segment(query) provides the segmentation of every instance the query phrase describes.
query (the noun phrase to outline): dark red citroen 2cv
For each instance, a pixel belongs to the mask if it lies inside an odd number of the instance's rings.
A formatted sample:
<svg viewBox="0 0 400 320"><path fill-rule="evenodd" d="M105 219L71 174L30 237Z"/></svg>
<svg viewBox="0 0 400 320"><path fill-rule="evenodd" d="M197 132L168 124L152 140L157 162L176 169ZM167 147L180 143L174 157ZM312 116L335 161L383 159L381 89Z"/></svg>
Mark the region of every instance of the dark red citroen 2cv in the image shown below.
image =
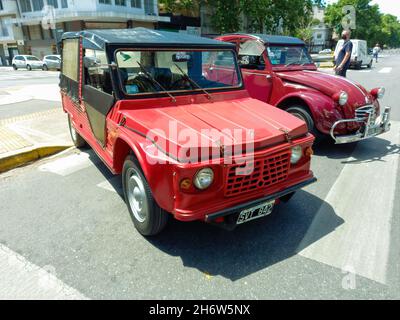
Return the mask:
<svg viewBox="0 0 400 320"><path fill-rule="evenodd" d="M306 122L310 130L316 137L318 142L326 135L331 136L337 144L354 142L376 136L390 130L390 108L388 107L381 113L379 100L385 93L384 88L376 88L369 92L362 86L345 78L339 77L318 71L309 54L303 41L292 37L263 35L233 34L219 37L216 39L236 44L244 80L247 89L252 97L268 103L286 111L300 118Z"/></svg>
<svg viewBox="0 0 400 320"><path fill-rule="evenodd" d="M66 33L62 37L62 68L60 84L64 111L68 113L71 135L76 146L81 147L88 143L114 174L121 174L124 195L132 219L139 232L146 236L158 234L164 227L170 214L180 221L204 221L228 228L268 215L281 200L288 201L295 191L315 181L310 165L314 138L308 131L305 123L292 115L250 97L243 84L234 45L214 40L173 33L138 28L126 30L96 30Z"/></svg>

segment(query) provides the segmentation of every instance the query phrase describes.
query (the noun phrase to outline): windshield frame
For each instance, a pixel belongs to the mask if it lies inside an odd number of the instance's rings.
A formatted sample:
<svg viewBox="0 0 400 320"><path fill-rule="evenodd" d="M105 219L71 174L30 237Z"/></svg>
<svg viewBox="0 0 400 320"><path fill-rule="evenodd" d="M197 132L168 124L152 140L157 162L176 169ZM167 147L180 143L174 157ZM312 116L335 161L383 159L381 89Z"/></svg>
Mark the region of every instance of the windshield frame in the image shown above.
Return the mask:
<svg viewBox="0 0 400 320"><path fill-rule="evenodd" d="M158 47L119 47L114 50L113 58L117 66L116 68L118 83L118 88L124 98L132 99L151 98L168 97L168 93L172 94L172 95L177 97L191 95L204 95L204 89L212 95L213 93L243 90L244 88L244 83L235 48L219 47L191 47L190 45L187 47L166 47L162 46ZM210 88L199 89L199 88L187 90L168 90L169 93L162 91L154 92L131 94L127 93L123 86L123 84L117 61L117 54L122 51L153 51L157 52L161 51L170 52L174 51L179 52L216 52L227 51L232 52L235 64L235 67L238 79L238 85L234 86Z"/></svg>
<svg viewBox="0 0 400 320"><path fill-rule="evenodd" d="M265 44L265 50L264 52L267 57L269 62L273 69L280 69L293 68L315 67L315 64L306 46L305 45L295 44ZM270 57L268 50L269 47L296 47L303 48L305 51L310 62L303 65L299 64L295 64L287 65L287 63L283 64L273 64Z"/></svg>

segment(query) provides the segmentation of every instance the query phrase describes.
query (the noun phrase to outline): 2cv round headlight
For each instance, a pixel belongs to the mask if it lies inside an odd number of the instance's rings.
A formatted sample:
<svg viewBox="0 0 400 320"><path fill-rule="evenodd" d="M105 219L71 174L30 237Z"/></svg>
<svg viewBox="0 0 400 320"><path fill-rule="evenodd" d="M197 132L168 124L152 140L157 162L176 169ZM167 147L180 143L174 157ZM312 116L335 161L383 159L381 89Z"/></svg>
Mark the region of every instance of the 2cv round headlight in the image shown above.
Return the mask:
<svg viewBox="0 0 400 320"><path fill-rule="evenodd" d="M302 157L303 155L303 150L301 146L296 146L291 149L291 164L294 165L298 163Z"/></svg>
<svg viewBox="0 0 400 320"><path fill-rule="evenodd" d="M204 190L210 187L214 180L214 173L212 169L210 168L205 168L198 171L194 178L194 185L200 190Z"/></svg>
<svg viewBox="0 0 400 320"><path fill-rule="evenodd" d="M341 106L344 106L348 101L348 96L347 92L342 91L339 96L339 100L338 101Z"/></svg>

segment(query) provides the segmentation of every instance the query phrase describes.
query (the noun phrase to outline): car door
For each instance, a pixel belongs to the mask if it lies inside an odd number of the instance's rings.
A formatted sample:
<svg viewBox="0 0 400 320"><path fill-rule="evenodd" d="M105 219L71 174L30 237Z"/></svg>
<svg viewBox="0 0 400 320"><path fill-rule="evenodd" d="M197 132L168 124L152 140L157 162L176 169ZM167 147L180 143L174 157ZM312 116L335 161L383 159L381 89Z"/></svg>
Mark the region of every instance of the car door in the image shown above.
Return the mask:
<svg viewBox="0 0 400 320"><path fill-rule="evenodd" d="M25 63L24 65L25 60L24 57L20 56L18 56L17 58L16 56L15 63L18 68L22 68L25 67Z"/></svg>
<svg viewBox="0 0 400 320"><path fill-rule="evenodd" d="M266 64L267 58L264 44L257 40L249 39L251 40L246 40L240 43L239 58L246 89L247 89L251 97L258 99L265 102L269 102L272 91L272 72L268 69Z"/></svg>

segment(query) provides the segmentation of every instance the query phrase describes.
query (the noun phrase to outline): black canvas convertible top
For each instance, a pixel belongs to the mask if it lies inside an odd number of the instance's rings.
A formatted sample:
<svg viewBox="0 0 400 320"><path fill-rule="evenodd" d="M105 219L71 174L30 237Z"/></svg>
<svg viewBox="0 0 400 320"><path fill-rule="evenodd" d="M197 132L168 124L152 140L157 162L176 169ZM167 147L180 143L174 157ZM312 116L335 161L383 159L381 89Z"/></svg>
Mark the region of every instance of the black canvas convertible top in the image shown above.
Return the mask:
<svg viewBox="0 0 400 320"><path fill-rule="evenodd" d="M68 32L63 34L62 39L72 39L82 37L84 47L88 48L105 50L108 45L144 47L151 45L161 47L183 47L187 48L196 47L211 47L235 49L234 45L227 43L211 39L179 33L154 30L144 28L125 29L115 29L93 30L88 30L76 32Z"/></svg>

